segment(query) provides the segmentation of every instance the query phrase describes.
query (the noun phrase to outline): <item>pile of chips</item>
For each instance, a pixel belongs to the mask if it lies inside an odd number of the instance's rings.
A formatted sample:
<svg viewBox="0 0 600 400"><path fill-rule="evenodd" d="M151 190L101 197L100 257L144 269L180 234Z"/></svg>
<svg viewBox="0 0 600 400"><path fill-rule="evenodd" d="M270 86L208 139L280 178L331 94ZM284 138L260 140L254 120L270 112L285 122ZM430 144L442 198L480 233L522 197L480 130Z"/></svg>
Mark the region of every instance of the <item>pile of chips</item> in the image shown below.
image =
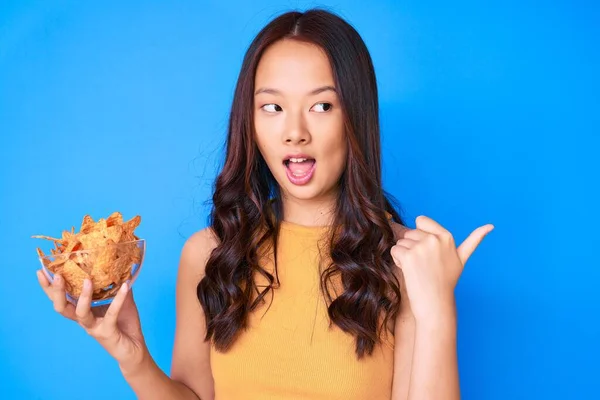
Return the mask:
<svg viewBox="0 0 600 400"><path fill-rule="evenodd" d="M131 278L133 268L139 267L143 253L143 246L134 232L141 222L139 214L125 223L121 212L115 212L105 219L101 218L96 222L88 215L84 216L80 231L76 233L74 227L69 231L63 231L62 238L56 238L38 235L32 237L54 241L55 248L50 249L51 254L46 256L41 249L37 248L38 254L45 268L53 274L60 274L64 279L67 292L75 298L79 297L83 286L84 279L91 279L93 286L93 293L92 300L100 300L109 298L115 295L122 283Z"/></svg>

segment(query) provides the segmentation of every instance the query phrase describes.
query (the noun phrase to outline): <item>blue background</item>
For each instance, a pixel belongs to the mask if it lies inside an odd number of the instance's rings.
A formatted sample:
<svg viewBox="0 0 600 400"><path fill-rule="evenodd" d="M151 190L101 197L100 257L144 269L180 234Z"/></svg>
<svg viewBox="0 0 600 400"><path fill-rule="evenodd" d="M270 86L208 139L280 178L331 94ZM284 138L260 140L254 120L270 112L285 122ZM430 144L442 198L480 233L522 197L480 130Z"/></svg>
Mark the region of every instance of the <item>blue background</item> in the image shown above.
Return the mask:
<svg viewBox="0 0 600 400"><path fill-rule="evenodd" d="M174 290L179 254L186 237L205 226L210 187L221 156L230 102L242 56L252 37L271 18L287 9L326 5L355 24L372 52L380 87L386 188L400 200L410 226L421 212L441 222L461 240L474 228L489 221L497 226L472 257L457 288L459 315L459 354L463 399L597 399L600 326L598 239L600 100L600 6L591 1L510 1L494 2L466 1L336 2L272 1L249 4L244 1L116 1L0 1L0 235L3 284L0 293L0 397L4 399L134 399L113 360L79 326L56 315L36 282L36 245L47 244L30 238L33 234L58 235L62 229L78 226L87 212L97 219L119 209L128 219L139 213L144 218L137 232L148 241L146 264L134 289L148 346L161 368L169 371L174 325Z"/></svg>

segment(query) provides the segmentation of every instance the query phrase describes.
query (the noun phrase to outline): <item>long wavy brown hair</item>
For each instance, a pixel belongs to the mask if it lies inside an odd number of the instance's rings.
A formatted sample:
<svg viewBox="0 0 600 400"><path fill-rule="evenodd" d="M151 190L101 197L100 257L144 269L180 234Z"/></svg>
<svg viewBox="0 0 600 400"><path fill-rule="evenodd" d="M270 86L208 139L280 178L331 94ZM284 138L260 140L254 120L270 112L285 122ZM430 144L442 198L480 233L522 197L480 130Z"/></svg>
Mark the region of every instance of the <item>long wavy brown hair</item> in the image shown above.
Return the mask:
<svg viewBox="0 0 600 400"><path fill-rule="evenodd" d="M378 92L372 60L364 42L353 27L334 13L319 8L303 12L289 12L278 16L259 32L245 55L235 90L229 121L225 163L215 182L209 223L219 242L207 262L205 276L197 285L197 295L205 314L207 326L206 340L211 340L219 351L228 350L240 332L246 328L248 316L264 300L266 293L274 294L277 284L277 246L280 223L283 213L279 187L257 148L254 139L254 79L259 59L267 47L284 38L309 42L321 47L329 58L343 111L348 148L347 166L339 181L339 196L334 213L332 226L341 227L328 237L331 264L321 270L321 290L328 302L330 321L356 338L355 352L359 358L372 353L383 331L396 316L400 302L400 292L394 264L389 251L395 240L386 211L393 221L403 224L391 201L391 197L382 189ZM271 274L260 265L260 248L269 244L275 253L275 275ZM260 274L271 283L266 288L258 287L255 281L256 274ZM330 289L335 278L344 291L335 296Z"/></svg>

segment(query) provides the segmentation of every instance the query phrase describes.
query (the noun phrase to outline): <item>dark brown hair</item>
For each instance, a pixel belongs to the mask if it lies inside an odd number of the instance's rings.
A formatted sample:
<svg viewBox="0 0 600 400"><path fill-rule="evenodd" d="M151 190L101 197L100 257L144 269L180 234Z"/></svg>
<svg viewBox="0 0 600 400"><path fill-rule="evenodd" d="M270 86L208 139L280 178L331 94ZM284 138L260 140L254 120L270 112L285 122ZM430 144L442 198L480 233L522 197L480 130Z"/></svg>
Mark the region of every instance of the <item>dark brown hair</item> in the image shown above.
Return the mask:
<svg viewBox="0 0 600 400"><path fill-rule="evenodd" d="M319 9L302 12L288 12L276 18L260 31L245 54L235 91L229 122L225 162L215 184L209 223L219 242L207 262L205 276L197 286L197 295L205 313L207 328L206 340L212 340L218 350L226 351L246 326L248 314L253 311L269 291L273 294L277 282L275 265L275 277L259 265L259 249L269 243L276 254L280 221L283 215L278 186L254 142L254 79L259 59L267 47L282 39L292 39L312 43L323 49L329 58L344 116L348 148L348 161L339 183L340 188L333 225L341 228L329 237L330 265L321 272L321 288L328 301L328 310L331 321L346 332L356 337L356 352L359 358L370 353L381 339L382 330L395 318L400 302L400 292L394 264L389 251L395 240L386 212L398 223L403 223L382 187L377 83L370 55L361 37L352 26L334 13ZM328 286L336 276L342 284L343 293L334 297ZM260 291L253 279L256 273L264 276L272 284Z"/></svg>

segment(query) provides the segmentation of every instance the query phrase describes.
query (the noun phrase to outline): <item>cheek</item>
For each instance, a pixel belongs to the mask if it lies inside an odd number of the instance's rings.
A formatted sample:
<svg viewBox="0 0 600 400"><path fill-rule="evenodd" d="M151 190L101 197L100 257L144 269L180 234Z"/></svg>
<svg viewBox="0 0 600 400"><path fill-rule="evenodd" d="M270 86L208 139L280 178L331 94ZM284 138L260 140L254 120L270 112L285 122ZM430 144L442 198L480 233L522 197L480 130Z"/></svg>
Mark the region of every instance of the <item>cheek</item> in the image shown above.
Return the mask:
<svg viewBox="0 0 600 400"><path fill-rule="evenodd" d="M267 116L262 113L256 113L254 116L254 123L255 131L259 134L264 137L271 137L281 131L283 127L282 124L284 122L283 118L278 118L278 116Z"/></svg>
<svg viewBox="0 0 600 400"><path fill-rule="evenodd" d="M347 152L345 147L345 142L343 143L338 143L336 147L336 149L334 153L335 155L334 159L335 165L331 166L341 175L345 168L347 163Z"/></svg>
<svg viewBox="0 0 600 400"><path fill-rule="evenodd" d="M255 141L257 146L263 157L268 162L273 153L274 138L273 137L273 129L269 127L269 124L264 123L259 120L255 120Z"/></svg>
<svg viewBox="0 0 600 400"><path fill-rule="evenodd" d="M333 129L323 132L321 150L322 148L322 157L327 165L327 169L336 175L341 174L345 168L347 161L347 147L345 135L340 124L337 124L331 128Z"/></svg>
<svg viewBox="0 0 600 400"><path fill-rule="evenodd" d="M264 140L267 138L261 138L257 137L257 141L256 139L258 149L260 152L262 156L267 163L267 164L271 165L273 162L275 152L273 148L272 143L268 141L270 140Z"/></svg>

